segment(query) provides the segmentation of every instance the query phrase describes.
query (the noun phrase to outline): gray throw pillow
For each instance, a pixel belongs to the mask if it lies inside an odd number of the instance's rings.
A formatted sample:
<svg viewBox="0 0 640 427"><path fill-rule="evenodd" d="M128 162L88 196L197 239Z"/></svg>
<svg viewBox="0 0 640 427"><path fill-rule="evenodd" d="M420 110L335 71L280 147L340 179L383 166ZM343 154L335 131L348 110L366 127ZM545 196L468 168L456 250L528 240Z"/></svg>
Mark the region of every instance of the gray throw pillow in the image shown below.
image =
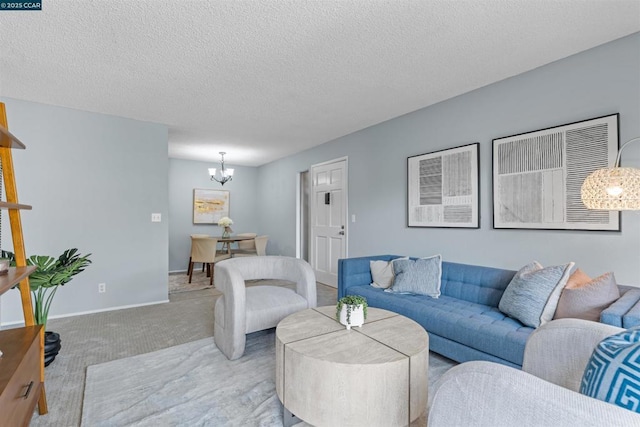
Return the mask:
<svg viewBox="0 0 640 427"><path fill-rule="evenodd" d="M377 261L370 261L370 269L372 277L372 283L370 284L372 287L386 289L392 286L394 282L394 278L393 263L399 259L408 259L408 256L403 258L397 258L393 260L389 261L375 260Z"/></svg>
<svg viewBox="0 0 640 427"><path fill-rule="evenodd" d="M431 257L414 260L406 259L398 259L393 262L395 277L393 286L385 291L399 293L404 293L426 295L435 298L440 297L441 273L441 255L436 255Z"/></svg>
<svg viewBox="0 0 640 427"><path fill-rule="evenodd" d="M569 284L565 287L561 294L555 314L553 319L564 318L577 318L599 322L601 313L605 309L620 297L619 290L613 272L608 272L580 286L569 288Z"/></svg>
<svg viewBox="0 0 640 427"><path fill-rule="evenodd" d="M535 261L521 268L515 275L505 290L499 304L500 311L518 320L525 325L536 328L549 321L553 318L561 293L569 277L574 264L573 262L566 265L552 266L544 268Z"/></svg>

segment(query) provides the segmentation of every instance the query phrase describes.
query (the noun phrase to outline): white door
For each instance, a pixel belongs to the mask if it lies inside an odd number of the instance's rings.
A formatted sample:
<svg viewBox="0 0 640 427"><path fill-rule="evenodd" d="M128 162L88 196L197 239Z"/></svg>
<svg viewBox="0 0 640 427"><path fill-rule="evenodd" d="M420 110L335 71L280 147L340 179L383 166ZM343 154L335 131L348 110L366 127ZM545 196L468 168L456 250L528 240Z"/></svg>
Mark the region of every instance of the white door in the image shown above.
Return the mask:
<svg viewBox="0 0 640 427"><path fill-rule="evenodd" d="M317 281L337 288L338 259L346 257L347 218L347 158L311 166L311 209L310 216L311 228L310 251L311 264L314 270Z"/></svg>

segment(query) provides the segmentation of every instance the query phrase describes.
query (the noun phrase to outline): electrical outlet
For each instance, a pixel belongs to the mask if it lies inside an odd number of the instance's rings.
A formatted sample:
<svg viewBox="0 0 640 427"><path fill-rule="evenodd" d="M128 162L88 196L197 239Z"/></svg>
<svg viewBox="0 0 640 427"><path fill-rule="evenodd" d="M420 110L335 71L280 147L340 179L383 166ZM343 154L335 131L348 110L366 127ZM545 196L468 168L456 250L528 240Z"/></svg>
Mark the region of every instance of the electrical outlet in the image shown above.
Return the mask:
<svg viewBox="0 0 640 427"><path fill-rule="evenodd" d="M105 293L106 291L106 283L100 283L98 286L98 292L101 293Z"/></svg>
<svg viewBox="0 0 640 427"><path fill-rule="evenodd" d="M154 222L161 222L161 213L152 213L151 216L151 221Z"/></svg>

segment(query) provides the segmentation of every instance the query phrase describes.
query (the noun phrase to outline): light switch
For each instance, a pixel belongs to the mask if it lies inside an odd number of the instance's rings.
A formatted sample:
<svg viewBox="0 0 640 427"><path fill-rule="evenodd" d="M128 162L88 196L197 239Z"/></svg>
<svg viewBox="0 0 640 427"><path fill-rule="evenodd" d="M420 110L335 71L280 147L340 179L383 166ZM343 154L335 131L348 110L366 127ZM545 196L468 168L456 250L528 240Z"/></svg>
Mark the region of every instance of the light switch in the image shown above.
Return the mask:
<svg viewBox="0 0 640 427"><path fill-rule="evenodd" d="M352 223L355 223L356 221L356 215L354 214L352 214L351 219Z"/></svg>
<svg viewBox="0 0 640 427"><path fill-rule="evenodd" d="M151 216L151 221L154 222L161 222L161 213L152 213Z"/></svg>

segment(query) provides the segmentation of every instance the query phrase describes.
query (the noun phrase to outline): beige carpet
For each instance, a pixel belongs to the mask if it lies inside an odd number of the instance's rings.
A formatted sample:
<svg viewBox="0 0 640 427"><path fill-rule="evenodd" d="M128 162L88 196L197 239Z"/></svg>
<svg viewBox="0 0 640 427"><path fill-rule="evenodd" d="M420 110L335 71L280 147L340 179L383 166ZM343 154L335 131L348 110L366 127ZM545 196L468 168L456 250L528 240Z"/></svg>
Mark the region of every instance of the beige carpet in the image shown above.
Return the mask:
<svg viewBox="0 0 640 427"><path fill-rule="evenodd" d="M185 272L173 273L169 274L169 294L205 289L210 288L210 278L206 276L206 271L202 272L201 268L196 268L193 273L191 283L189 283L189 277Z"/></svg>
<svg viewBox="0 0 640 427"><path fill-rule="evenodd" d="M49 414L40 417L35 411L31 426L75 427L80 425L86 370L88 366L159 350L213 336L214 305L219 292L213 288L199 291L170 294L170 303L49 320L47 329L61 334L62 349L55 361L45 369L47 397L49 406ZM331 305L336 303L336 289L323 285L317 285L318 305Z"/></svg>

